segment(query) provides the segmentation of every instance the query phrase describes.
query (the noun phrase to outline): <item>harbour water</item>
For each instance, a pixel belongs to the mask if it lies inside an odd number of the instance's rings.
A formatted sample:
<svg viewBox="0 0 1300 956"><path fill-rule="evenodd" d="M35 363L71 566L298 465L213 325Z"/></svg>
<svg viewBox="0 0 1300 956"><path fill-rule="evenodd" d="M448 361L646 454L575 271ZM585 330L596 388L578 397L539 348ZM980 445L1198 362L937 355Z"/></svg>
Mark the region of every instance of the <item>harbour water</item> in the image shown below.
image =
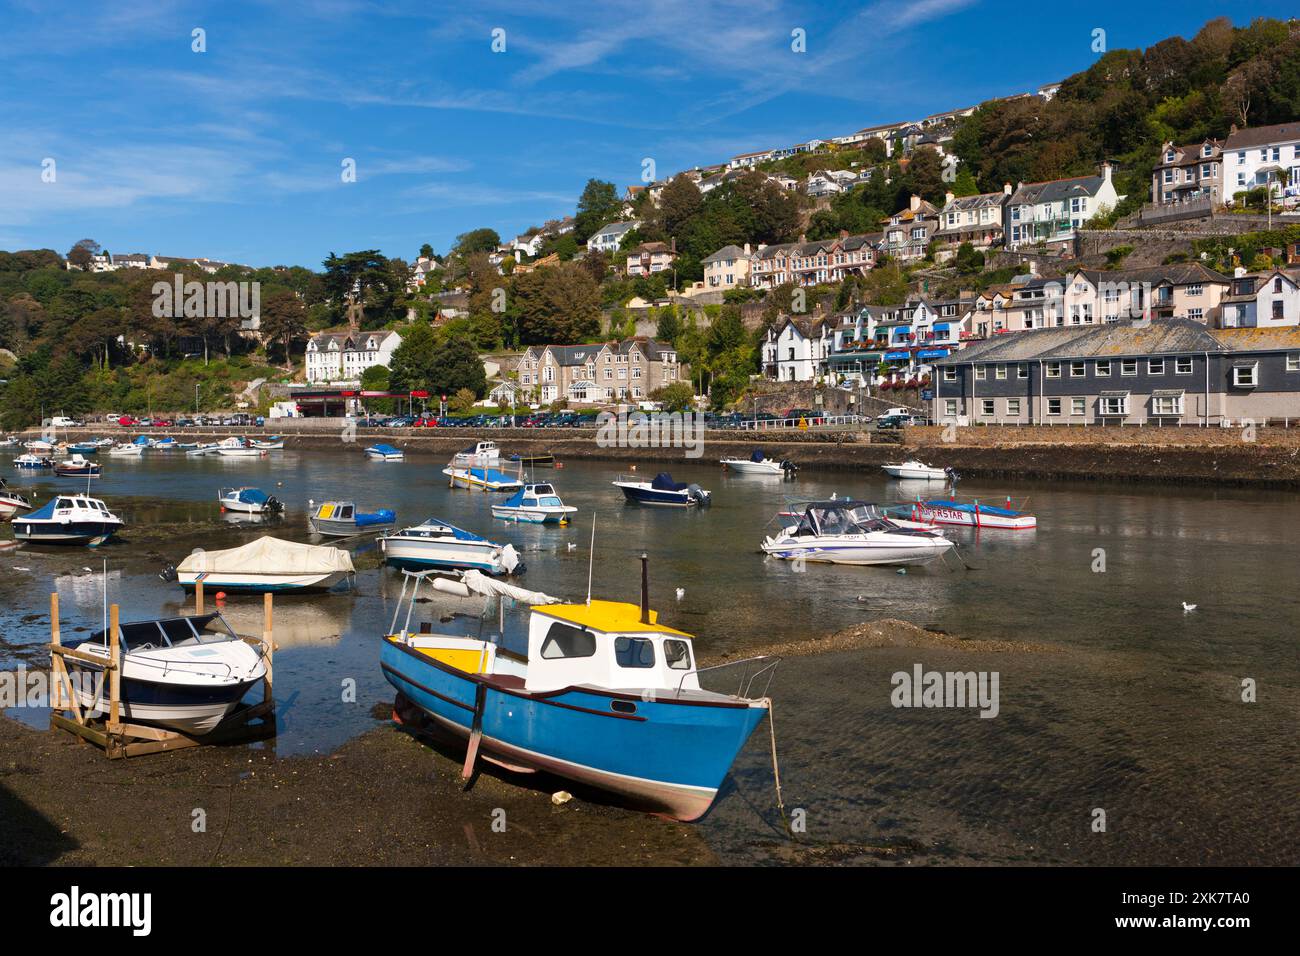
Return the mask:
<svg viewBox="0 0 1300 956"><path fill-rule="evenodd" d="M786 804L825 858L867 862L1295 863L1300 860L1295 731L1300 708L1300 600L1293 583L1300 568L1300 503L1289 493L1124 486L962 483L961 494L998 504L1007 493L1038 516L1038 531L949 531L974 570L937 564L909 570L793 565L764 558L757 547L786 497L850 496L887 503L927 492L924 486L849 472L803 473L795 481L726 475L714 463L679 464L673 476L713 490L712 508L683 510L627 506L610 483L623 465L582 462L536 472L580 511L568 527L509 524L491 517L492 494L449 489L435 459L371 463L349 446L336 452L279 450L262 459L186 459L182 453L146 453L142 460L104 458L105 472L90 488L128 523L121 541L96 550L17 547L0 551L0 667L44 665L49 591L60 592L64 630L100 627L104 586L127 620L182 609L182 591L157 574L193 550L232 547L263 533L306 542L308 499L354 498L363 507L392 507L401 526L433 515L518 548L527 564L524 585L569 599L586 595L592 515L596 519L595 596L636 601L641 551L651 557L651 597L664 622L696 634L698 654L711 657L817 636L877 618L898 618L963 638L1028 642L1040 649L1004 651L894 647L786 659L771 685ZM401 576L380 566L371 540L350 541L359 570L354 591L276 600L276 686L281 734L268 746L281 756L328 751L377 725L371 710L393 696L377 665L378 640L390 622L401 587ZM815 861L786 841L774 801L766 730L760 729L734 768L729 790L699 828L723 859L754 862ZM998 672L1000 713L982 720L974 709L901 709L890 706L891 676L919 664L929 670ZM286 502L286 518L266 527L218 514L217 489L234 485L257 486ZM496 630L496 620L481 620L482 602L439 596L423 607L450 629ZM4 455L0 465L11 485L44 501L55 490L84 490L86 482L17 472ZM260 629L260 598L230 597L222 610L238 631ZM8 715L43 727L44 713L15 707ZM1255 681L1257 702L1242 702L1242 680ZM648 478L661 467L647 461L639 469Z"/></svg>

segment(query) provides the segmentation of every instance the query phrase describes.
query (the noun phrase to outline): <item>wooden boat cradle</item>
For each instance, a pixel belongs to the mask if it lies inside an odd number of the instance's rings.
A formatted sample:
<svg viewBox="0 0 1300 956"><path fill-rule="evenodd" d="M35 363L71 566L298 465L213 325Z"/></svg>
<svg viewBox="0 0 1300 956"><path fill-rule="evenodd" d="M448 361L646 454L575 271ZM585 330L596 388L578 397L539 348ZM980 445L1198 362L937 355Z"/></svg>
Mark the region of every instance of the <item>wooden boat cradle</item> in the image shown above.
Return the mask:
<svg viewBox="0 0 1300 956"><path fill-rule="evenodd" d="M120 643L115 640L110 642L108 665L104 665L102 658L62 645L59 618L59 597L56 591L50 595L52 688L50 728L68 732L81 742L96 745L112 760L218 743L252 742L276 736L275 702L273 696L273 595L264 594L264 627L262 638L241 637L245 642L264 647L265 676L262 681L263 699L255 704L240 704L211 732L199 738L166 728L125 722L121 719L120 665ZM92 718L81 709L65 662L66 658L78 659L103 668L107 676L108 694L106 717ZM119 623L119 606L113 603L109 610L109 634L116 634ZM199 581L195 593L195 614L204 614L203 583Z"/></svg>

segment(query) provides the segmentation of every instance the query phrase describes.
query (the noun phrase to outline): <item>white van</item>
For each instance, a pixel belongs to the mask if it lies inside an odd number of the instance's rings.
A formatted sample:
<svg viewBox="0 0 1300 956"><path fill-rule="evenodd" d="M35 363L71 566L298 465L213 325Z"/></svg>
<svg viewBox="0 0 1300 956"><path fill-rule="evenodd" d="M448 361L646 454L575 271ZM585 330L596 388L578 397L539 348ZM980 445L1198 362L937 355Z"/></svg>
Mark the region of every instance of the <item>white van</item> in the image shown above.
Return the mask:
<svg viewBox="0 0 1300 956"><path fill-rule="evenodd" d="M57 428L66 428L79 427L82 423L70 417L62 416L53 416L50 421L51 426Z"/></svg>
<svg viewBox="0 0 1300 956"><path fill-rule="evenodd" d="M880 417L885 417L900 416L911 417L915 414L912 409L904 407L891 407L884 412Z"/></svg>

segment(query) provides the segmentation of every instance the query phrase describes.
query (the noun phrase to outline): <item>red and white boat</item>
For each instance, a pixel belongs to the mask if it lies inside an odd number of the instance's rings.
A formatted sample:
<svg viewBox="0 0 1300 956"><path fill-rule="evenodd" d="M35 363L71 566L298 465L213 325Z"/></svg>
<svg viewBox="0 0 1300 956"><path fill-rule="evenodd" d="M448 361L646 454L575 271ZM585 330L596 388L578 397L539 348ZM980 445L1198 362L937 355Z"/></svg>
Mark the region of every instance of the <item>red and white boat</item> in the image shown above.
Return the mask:
<svg viewBox="0 0 1300 956"><path fill-rule="evenodd" d="M912 520L941 525L981 528L992 528L1016 530L1032 530L1036 528L1036 516L1011 507L1011 501L1008 497L1004 506L992 505L978 500L964 501L953 499L937 499L914 502L908 515Z"/></svg>

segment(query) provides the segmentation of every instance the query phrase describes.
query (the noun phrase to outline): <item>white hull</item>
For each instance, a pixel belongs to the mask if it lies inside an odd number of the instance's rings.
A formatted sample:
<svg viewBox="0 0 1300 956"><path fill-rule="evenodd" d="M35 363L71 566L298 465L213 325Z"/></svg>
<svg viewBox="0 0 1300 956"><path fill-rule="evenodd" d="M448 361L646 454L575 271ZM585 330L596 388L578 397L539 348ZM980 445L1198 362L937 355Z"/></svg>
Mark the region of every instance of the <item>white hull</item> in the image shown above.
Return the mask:
<svg viewBox="0 0 1300 956"><path fill-rule="evenodd" d="M214 730L237 705L237 701L229 704L213 703L194 705L158 705L123 703L121 716L125 721L149 723L164 726L192 736L203 736ZM100 697L79 688L77 694L82 708L93 708L106 705L106 697Z"/></svg>
<svg viewBox="0 0 1300 956"><path fill-rule="evenodd" d="M224 447L216 449L217 454L223 457L230 457L234 458L247 457L263 457L265 452L256 448L231 448Z"/></svg>
<svg viewBox="0 0 1300 956"><path fill-rule="evenodd" d="M337 571L324 574L317 573L297 574L255 574L179 571L178 582L187 589L192 589L199 578L203 576L205 591L212 592L220 589L251 591L283 591L328 590L349 576L347 571Z"/></svg>
<svg viewBox="0 0 1300 956"><path fill-rule="evenodd" d="M388 561L399 566L420 567L474 568L493 574L502 574L505 569L501 560L501 547L491 542L459 542L394 536L380 539L380 547Z"/></svg>
<svg viewBox="0 0 1300 956"><path fill-rule="evenodd" d="M802 560L812 562L863 566L872 565L913 565L929 563L954 547L953 541L938 536L901 540L904 536L881 532L873 532L868 534L789 537L782 535L764 540L762 550L769 555L785 560Z"/></svg>
<svg viewBox="0 0 1300 956"><path fill-rule="evenodd" d="M927 466L920 463L911 462L900 464L887 464L881 466L885 473L891 477L901 479L933 481L945 481L948 477L944 469Z"/></svg>
<svg viewBox="0 0 1300 956"><path fill-rule="evenodd" d="M134 458L138 458L143 456L143 446L129 445L131 446L118 446L113 448L108 451L109 457Z"/></svg>
<svg viewBox="0 0 1300 956"><path fill-rule="evenodd" d="M269 513L269 510L265 504L258 504L229 499L220 499L220 505L228 511L247 514L259 515Z"/></svg>
<svg viewBox="0 0 1300 956"><path fill-rule="evenodd" d="M1036 517L1032 515L1019 515L1011 516L983 511L976 512L953 508L918 505L913 508L913 515L936 524L961 527L989 528L1013 530L1031 530L1036 528Z"/></svg>
<svg viewBox="0 0 1300 956"><path fill-rule="evenodd" d="M25 504L6 498L0 498L0 521L7 521L20 511L27 510L30 508L30 504Z"/></svg>
<svg viewBox="0 0 1300 956"><path fill-rule="evenodd" d="M784 472L780 462L765 460L761 462L756 462L744 459L723 459L719 462L728 470L745 475L770 475L781 476Z"/></svg>
<svg viewBox="0 0 1300 956"><path fill-rule="evenodd" d="M567 516L576 512L578 508L571 506L549 507L522 507L516 508L497 505L492 505L493 516L499 519L530 523L553 523L567 519Z"/></svg>

